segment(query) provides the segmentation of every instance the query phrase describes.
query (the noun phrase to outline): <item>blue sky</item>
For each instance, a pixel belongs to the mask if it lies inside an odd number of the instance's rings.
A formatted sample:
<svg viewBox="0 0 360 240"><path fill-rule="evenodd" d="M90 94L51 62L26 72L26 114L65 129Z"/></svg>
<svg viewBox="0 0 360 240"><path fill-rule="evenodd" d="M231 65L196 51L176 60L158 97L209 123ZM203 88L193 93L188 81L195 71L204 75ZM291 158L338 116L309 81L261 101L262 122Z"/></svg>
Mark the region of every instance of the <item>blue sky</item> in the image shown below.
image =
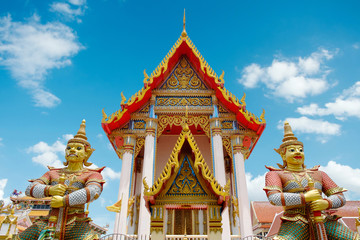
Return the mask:
<svg viewBox="0 0 360 240"><path fill-rule="evenodd" d="M357 150L359 141L360 97L360 31L359 2L350 0L344 4L334 1L234 1L192 1L170 2L166 1L70 0L39 1L3 0L0 4L0 107L1 111L0 128L0 198L7 198L14 189L25 191L28 179L40 177L46 170L45 165L58 165L64 158L63 149L70 134L75 134L83 118L87 119L87 135L91 144L96 150L90 160L98 166L109 166L104 174L107 182L100 200L91 204L91 216L100 225L113 222L114 214L106 211L104 207L116 202L121 166L121 162L109 145L101 127L102 107L109 114L120 108L121 92L128 98L142 87L144 68L150 74L166 55L181 34L182 28L183 9L186 8L187 30L189 36L211 67L219 74L225 70L225 87L240 98L245 91L248 110L259 116L264 108L266 112L267 126L254 151L246 163L250 196L252 200L264 200L265 195L261 189L266 171L264 165L274 165L282 160L273 149L279 146L283 137L282 122L288 118L297 137L304 142L306 162L308 166L320 165L338 184L348 189L347 197L353 200L360 200L360 173Z"/></svg>

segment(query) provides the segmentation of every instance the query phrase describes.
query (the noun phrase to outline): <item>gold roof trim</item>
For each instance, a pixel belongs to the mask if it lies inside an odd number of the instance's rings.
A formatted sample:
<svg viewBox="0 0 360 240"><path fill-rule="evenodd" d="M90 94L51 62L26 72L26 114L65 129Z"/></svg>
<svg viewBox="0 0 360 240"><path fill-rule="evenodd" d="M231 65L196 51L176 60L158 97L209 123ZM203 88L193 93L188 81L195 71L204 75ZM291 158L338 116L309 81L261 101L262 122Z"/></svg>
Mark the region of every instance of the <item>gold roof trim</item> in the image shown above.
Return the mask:
<svg viewBox="0 0 360 240"><path fill-rule="evenodd" d="M136 101L142 100L145 94L150 88L150 86L153 82L154 78L158 77L167 70L169 61L184 40L192 50L193 54L198 58L200 62L200 66L201 70L209 76L214 78L215 82L218 86L217 87L221 92L225 99L232 102L239 107L239 111L243 114L248 121L253 122L257 124L265 124L266 122L264 117L264 113L260 119L250 112L246 110L246 104L244 98L239 101L239 99L224 87L224 70L219 78L214 70L210 66L206 61L194 44L190 39L188 35L181 35L162 61L151 74L149 78L144 69L144 87L136 93L124 104L124 98L122 98L121 109L113 113L109 118L103 110L103 116L102 123L109 123L113 121L117 117L118 121L128 109L122 107L125 105L130 105Z"/></svg>
<svg viewBox="0 0 360 240"><path fill-rule="evenodd" d="M218 183L213 175L211 170L206 163L201 153L191 132L187 124L185 124L172 152L168 161L159 177L155 182L151 188L148 185L145 178L143 179L144 187L144 195L153 196L159 193L163 186L165 181L166 181L170 178L172 173L172 169L174 168L174 172L177 172L180 166L178 156L186 139L192 149L195 156L194 169L198 174L201 168L203 178L210 183L212 189L217 195L225 197L229 196L230 184L230 179L224 187L223 187Z"/></svg>

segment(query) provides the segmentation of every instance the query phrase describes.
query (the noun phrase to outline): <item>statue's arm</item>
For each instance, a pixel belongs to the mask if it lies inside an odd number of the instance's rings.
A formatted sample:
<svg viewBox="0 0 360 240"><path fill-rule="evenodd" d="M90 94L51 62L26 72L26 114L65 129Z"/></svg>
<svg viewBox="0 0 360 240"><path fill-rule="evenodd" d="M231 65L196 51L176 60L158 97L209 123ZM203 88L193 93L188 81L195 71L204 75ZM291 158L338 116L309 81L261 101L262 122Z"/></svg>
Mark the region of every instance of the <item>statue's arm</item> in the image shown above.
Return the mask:
<svg viewBox="0 0 360 240"><path fill-rule="evenodd" d="M38 198L42 198L50 196L49 194L49 190L51 186L49 185L51 180L49 171L48 173L47 171L41 178L33 180L30 180L31 183L30 184L27 188L25 192L26 195L31 197Z"/></svg>
<svg viewBox="0 0 360 240"><path fill-rule="evenodd" d="M346 202L346 197L342 194L347 190L343 188L338 186L325 172L321 172L322 176L322 181L323 191L327 197L328 198L324 198L329 202L329 206L328 209L338 208L344 206Z"/></svg>
<svg viewBox="0 0 360 240"><path fill-rule="evenodd" d="M282 183L280 177L276 171L271 171L266 174L264 191L266 192L269 202L274 205L281 206L298 206L305 205L305 195L302 193L291 193L283 192Z"/></svg>
<svg viewBox="0 0 360 240"><path fill-rule="evenodd" d="M97 199L100 195L103 189L103 185L105 182L102 177L100 173L96 172L89 177L85 184L85 187L76 191L73 192L65 196L64 196L63 200L64 206L70 206L81 205L92 201Z"/></svg>

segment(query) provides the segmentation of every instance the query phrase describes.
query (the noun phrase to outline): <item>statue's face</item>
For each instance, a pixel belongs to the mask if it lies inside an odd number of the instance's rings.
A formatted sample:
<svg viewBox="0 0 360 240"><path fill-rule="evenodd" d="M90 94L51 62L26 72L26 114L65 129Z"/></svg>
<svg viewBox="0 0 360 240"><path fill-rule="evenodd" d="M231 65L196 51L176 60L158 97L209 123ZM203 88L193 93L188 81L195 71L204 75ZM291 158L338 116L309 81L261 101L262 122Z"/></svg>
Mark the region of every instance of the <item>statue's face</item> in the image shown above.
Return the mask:
<svg viewBox="0 0 360 240"><path fill-rule="evenodd" d="M87 155L87 153L84 145L80 143L68 143L68 144L65 151L65 157L68 162L82 162L86 159Z"/></svg>
<svg viewBox="0 0 360 240"><path fill-rule="evenodd" d="M290 145L286 147L286 151L284 155L283 154L283 158L288 164L299 165L303 165L304 161L304 155L303 146L299 145Z"/></svg>

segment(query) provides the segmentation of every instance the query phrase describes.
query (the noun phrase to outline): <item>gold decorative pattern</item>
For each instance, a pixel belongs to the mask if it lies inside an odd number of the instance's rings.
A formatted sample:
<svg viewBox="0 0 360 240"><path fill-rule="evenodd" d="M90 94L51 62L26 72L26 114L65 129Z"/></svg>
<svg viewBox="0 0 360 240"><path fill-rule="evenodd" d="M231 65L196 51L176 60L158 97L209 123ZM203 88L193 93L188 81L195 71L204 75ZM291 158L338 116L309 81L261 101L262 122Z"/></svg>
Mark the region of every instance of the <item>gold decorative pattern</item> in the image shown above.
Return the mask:
<svg viewBox="0 0 360 240"><path fill-rule="evenodd" d="M145 106L144 108L139 111L139 113L148 113L150 109L150 105Z"/></svg>
<svg viewBox="0 0 360 240"><path fill-rule="evenodd" d="M223 106L219 104L218 107L218 111L221 113L228 113L228 112Z"/></svg>
<svg viewBox="0 0 360 240"><path fill-rule="evenodd" d="M144 121L135 121L134 124L134 129L145 129L146 124L145 123Z"/></svg>
<svg viewBox="0 0 360 240"><path fill-rule="evenodd" d="M326 191L325 194L327 196L329 196L337 193L341 193L347 191L347 190L341 187L335 187L333 188L332 188Z"/></svg>
<svg viewBox="0 0 360 240"><path fill-rule="evenodd" d="M172 173L172 169L174 169L174 172L177 172L179 167L179 162L178 157L185 140L187 140L195 156L194 169L197 173L201 170L203 178L210 183L212 189L217 195L225 197L229 196L229 191L224 190L229 188L230 181L227 182L226 186L222 187L216 180L212 173L212 172L206 163L198 147L192 134L187 125L185 125L178 139L167 163L166 164L164 169L160 176L151 188L147 185L145 177L143 180L144 186L144 195L153 196L159 193L163 186L164 182L170 178Z"/></svg>
<svg viewBox="0 0 360 240"><path fill-rule="evenodd" d="M156 106L212 106L211 99L211 97L202 97L204 98L196 97L190 97L186 96L184 97L157 97L157 102Z"/></svg>
<svg viewBox="0 0 360 240"><path fill-rule="evenodd" d="M228 137L223 137L222 140L224 148L225 146L226 151L231 159L233 158L232 149L231 143L231 139Z"/></svg>
<svg viewBox="0 0 360 240"><path fill-rule="evenodd" d="M239 216L239 212L238 199L234 196L232 196L232 200L233 208L232 213L233 221L233 225L236 226L236 217L241 217Z"/></svg>
<svg viewBox="0 0 360 240"><path fill-rule="evenodd" d="M135 196L131 197L130 197L128 201L128 205L127 216L130 216L130 225L133 225L133 221L134 209Z"/></svg>
<svg viewBox="0 0 360 240"><path fill-rule="evenodd" d="M185 158L183 163L183 167L180 170L180 175L175 179L174 183L170 189L169 188L168 194L180 194L178 193L185 194L195 194L197 195L202 194L206 194L199 183L198 182L196 176L192 174L192 170L190 166L190 164L187 158Z"/></svg>
<svg viewBox="0 0 360 240"><path fill-rule="evenodd" d="M145 141L145 139L143 138L137 138L135 148L134 158L135 160L137 156L140 152L144 145Z"/></svg>
<svg viewBox="0 0 360 240"><path fill-rule="evenodd" d="M190 64L187 60L186 57L182 57L172 73L165 82L160 88L161 89L170 89L175 90L173 89L182 90L184 89L189 90L206 90L207 88L199 78L195 72L192 68Z"/></svg>
<svg viewBox="0 0 360 240"><path fill-rule="evenodd" d="M238 98L228 91L224 86L223 73L221 77L218 77L214 71L205 60L188 36L184 34L180 36L174 45L162 61L157 67L151 74L150 77L146 74L144 80L144 87L136 93L128 100L126 104L129 105L141 101L144 97L146 92L151 89L150 85L153 83L154 79L158 77L163 73L167 71L170 58L173 57L176 51L184 41L191 49L196 58L198 58L200 63L200 70L205 73L211 78L213 78L218 90L220 91L225 99L226 100L235 104L239 109L239 110L249 122L252 122L258 124L262 124L266 123L265 118L259 118L245 109L247 108L240 102ZM126 108L118 110L109 116L107 116L103 110L103 116L102 123L110 123L119 120L129 110Z"/></svg>
<svg viewBox="0 0 360 240"><path fill-rule="evenodd" d="M158 119L157 137L160 137L162 133L165 129L168 126L172 127L173 125L177 126L181 126L185 121L185 117L176 115L174 116L161 115ZM202 115L198 116L194 116L190 115L186 120L188 125L190 126L194 125L197 128L199 124L200 126L208 137L210 138L210 130L209 117L207 116Z"/></svg>
<svg viewBox="0 0 360 240"><path fill-rule="evenodd" d="M233 122L231 121L223 121L222 124L222 129L233 129Z"/></svg>

